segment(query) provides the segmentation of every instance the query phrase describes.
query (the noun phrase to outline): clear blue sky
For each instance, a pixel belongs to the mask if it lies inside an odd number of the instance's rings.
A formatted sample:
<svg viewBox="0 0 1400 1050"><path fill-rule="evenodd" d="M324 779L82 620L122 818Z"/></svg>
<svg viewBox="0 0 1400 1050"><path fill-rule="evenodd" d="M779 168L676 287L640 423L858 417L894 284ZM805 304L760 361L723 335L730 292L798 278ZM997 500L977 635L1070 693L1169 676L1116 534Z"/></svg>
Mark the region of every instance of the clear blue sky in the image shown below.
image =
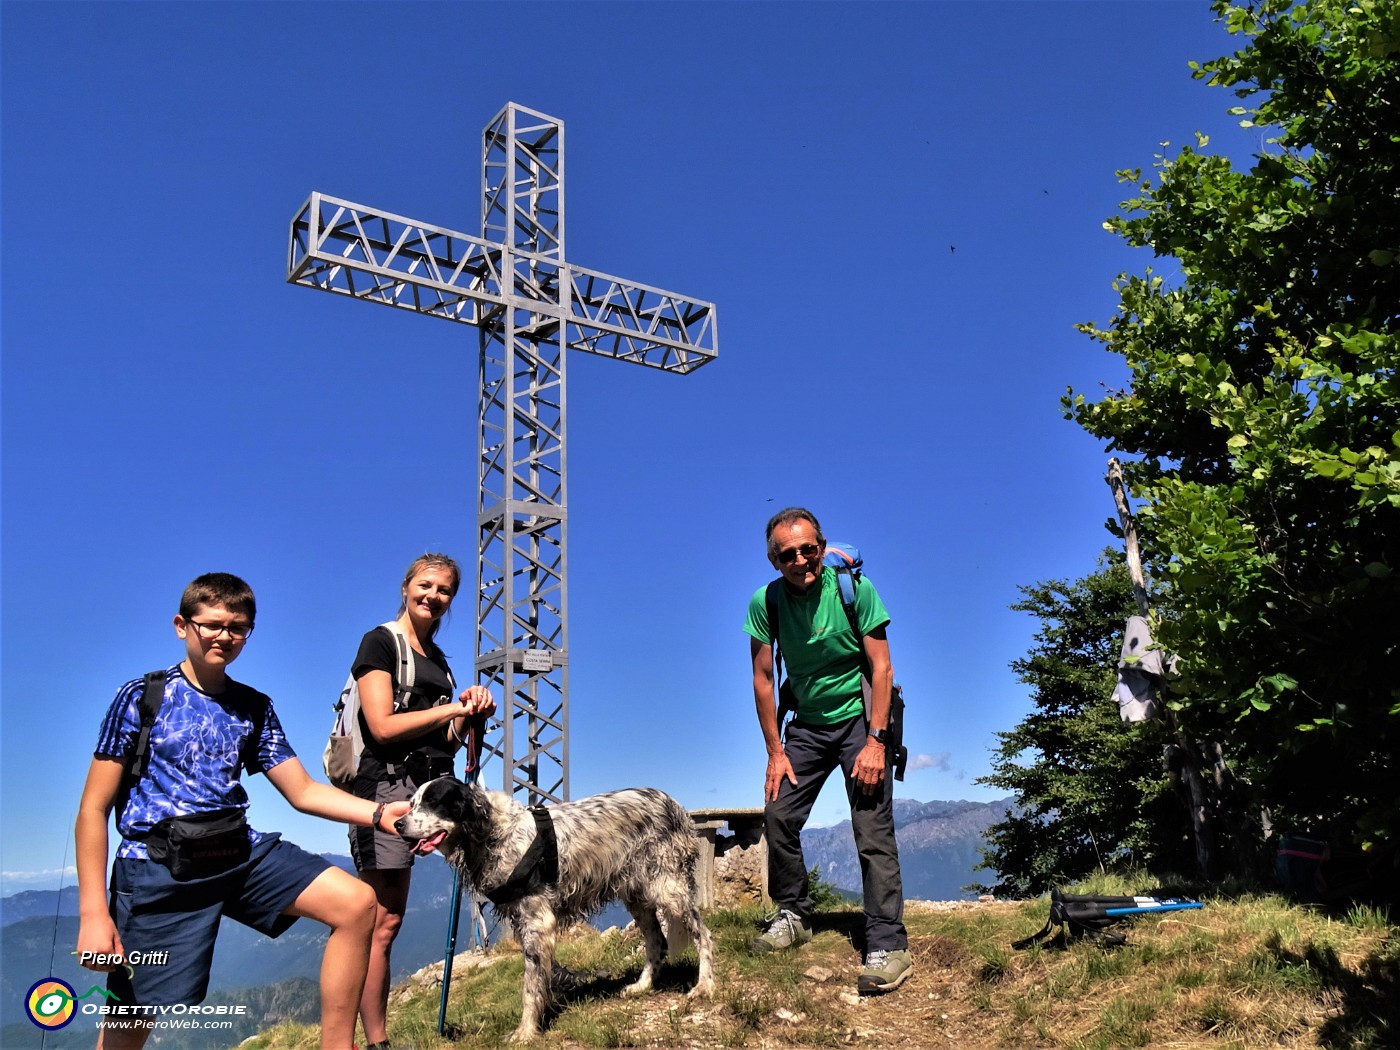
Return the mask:
<svg viewBox="0 0 1400 1050"><path fill-rule="evenodd" d="M510 99L566 122L568 258L575 263L718 303L720 359L686 378L575 354L569 360L569 505L573 795L655 784L692 806L760 805L764 756L753 713L742 621L747 596L770 576L760 530L773 509L799 502L819 512L829 536L857 543L892 614L891 653L910 700L907 743L918 758L899 794L919 800L996 797L978 784L996 739L1030 709L1007 663L1027 651L1035 622L1008 609L1022 584L1091 570L1111 511L1102 449L1060 416L1060 394L1122 381L1119 364L1071 327L1112 315L1114 275L1143 265L1100 226L1129 192L1114 176L1202 129L1231 151L1254 147L1225 113L1233 98L1190 79L1188 65L1235 49L1204 1L1087 3L261 4L5 3L0 9L3 50L3 668L0 892L52 884L72 859L71 822L101 717L119 683L181 656L170 622L183 584L201 571L232 570L259 595L258 629L233 673L272 695L294 746L317 775L331 707L362 631L396 612L400 573L417 552L446 549L469 564L475 544L475 336L471 329L286 285L287 222L313 189L467 232L477 231L481 127ZM252 822L317 850L346 851L341 828L297 814L255 777ZM442 639L462 678L472 662L472 597L466 592ZM843 820L843 797L829 786L814 819Z"/></svg>

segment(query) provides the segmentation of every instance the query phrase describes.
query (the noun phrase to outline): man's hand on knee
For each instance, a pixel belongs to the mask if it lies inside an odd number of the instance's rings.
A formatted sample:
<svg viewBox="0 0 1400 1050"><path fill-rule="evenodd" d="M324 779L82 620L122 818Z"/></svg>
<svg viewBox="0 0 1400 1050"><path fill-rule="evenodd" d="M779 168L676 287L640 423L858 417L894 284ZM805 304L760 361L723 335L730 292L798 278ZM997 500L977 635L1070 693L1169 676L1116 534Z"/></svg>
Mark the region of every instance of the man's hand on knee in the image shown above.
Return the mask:
<svg viewBox="0 0 1400 1050"><path fill-rule="evenodd" d="M785 751L780 750L769 756L765 780L765 803L776 801L782 781L786 778L795 787L798 782Z"/></svg>

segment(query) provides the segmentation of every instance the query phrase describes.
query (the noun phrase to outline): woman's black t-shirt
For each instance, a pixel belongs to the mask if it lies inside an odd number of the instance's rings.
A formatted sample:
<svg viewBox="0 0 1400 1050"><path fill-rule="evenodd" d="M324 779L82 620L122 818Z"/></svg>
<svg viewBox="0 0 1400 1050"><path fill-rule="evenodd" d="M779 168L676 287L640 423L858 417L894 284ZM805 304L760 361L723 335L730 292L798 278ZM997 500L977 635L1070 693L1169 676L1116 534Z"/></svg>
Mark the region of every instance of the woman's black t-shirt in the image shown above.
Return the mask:
<svg viewBox="0 0 1400 1050"><path fill-rule="evenodd" d="M454 752L446 736L446 726L436 726L419 736L381 744L370 734L362 709L360 716L364 747L360 768L360 775L381 779L387 775L386 764L401 764L410 752L419 751L433 758L451 760ZM455 698L448 664L442 650L430 643L431 655L426 657L410 650L414 661L415 689L424 691L410 694L407 710L425 710ZM385 628L377 627L364 634L352 667L352 674L357 679L372 669L384 671L393 677L397 668L398 656L396 641Z"/></svg>

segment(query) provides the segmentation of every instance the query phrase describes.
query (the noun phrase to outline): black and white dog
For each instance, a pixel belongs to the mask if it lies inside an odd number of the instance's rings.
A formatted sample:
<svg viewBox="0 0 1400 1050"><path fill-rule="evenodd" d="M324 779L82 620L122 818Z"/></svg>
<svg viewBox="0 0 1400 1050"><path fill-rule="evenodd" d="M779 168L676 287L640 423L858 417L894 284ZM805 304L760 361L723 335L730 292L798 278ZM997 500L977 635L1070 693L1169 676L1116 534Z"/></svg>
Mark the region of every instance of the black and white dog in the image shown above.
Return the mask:
<svg viewBox="0 0 1400 1050"><path fill-rule="evenodd" d="M525 957L521 1020L512 1040L534 1038L550 1001L550 986L557 932L617 898L633 916L645 942L646 964L638 980L624 990L626 995L648 992L668 946L659 921L664 918L674 953L693 940L699 957L698 979L690 997L713 994L712 938L696 907L698 845L689 816L677 801L659 790L647 788L620 790L532 811L506 795L443 776L424 784L415 794L410 811L395 824L420 855L437 848L460 873L465 884L491 900L513 926Z"/></svg>

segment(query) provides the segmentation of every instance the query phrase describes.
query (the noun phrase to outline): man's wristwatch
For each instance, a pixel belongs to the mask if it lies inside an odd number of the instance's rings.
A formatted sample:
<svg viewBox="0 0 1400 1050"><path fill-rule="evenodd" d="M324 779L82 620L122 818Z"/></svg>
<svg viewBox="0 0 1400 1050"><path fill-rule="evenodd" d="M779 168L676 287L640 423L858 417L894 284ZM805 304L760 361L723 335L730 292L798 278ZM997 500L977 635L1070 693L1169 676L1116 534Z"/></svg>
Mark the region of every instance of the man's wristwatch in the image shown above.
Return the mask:
<svg viewBox="0 0 1400 1050"><path fill-rule="evenodd" d="M870 730L868 735L883 745L890 744L890 734L888 729Z"/></svg>
<svg viewBox="0 0 1400 1050"><path fill-rule="evenodd" d="M379 803L373 813L370 826L376 831L380 830L379 825L386 808L385 803Z"/></svg>

